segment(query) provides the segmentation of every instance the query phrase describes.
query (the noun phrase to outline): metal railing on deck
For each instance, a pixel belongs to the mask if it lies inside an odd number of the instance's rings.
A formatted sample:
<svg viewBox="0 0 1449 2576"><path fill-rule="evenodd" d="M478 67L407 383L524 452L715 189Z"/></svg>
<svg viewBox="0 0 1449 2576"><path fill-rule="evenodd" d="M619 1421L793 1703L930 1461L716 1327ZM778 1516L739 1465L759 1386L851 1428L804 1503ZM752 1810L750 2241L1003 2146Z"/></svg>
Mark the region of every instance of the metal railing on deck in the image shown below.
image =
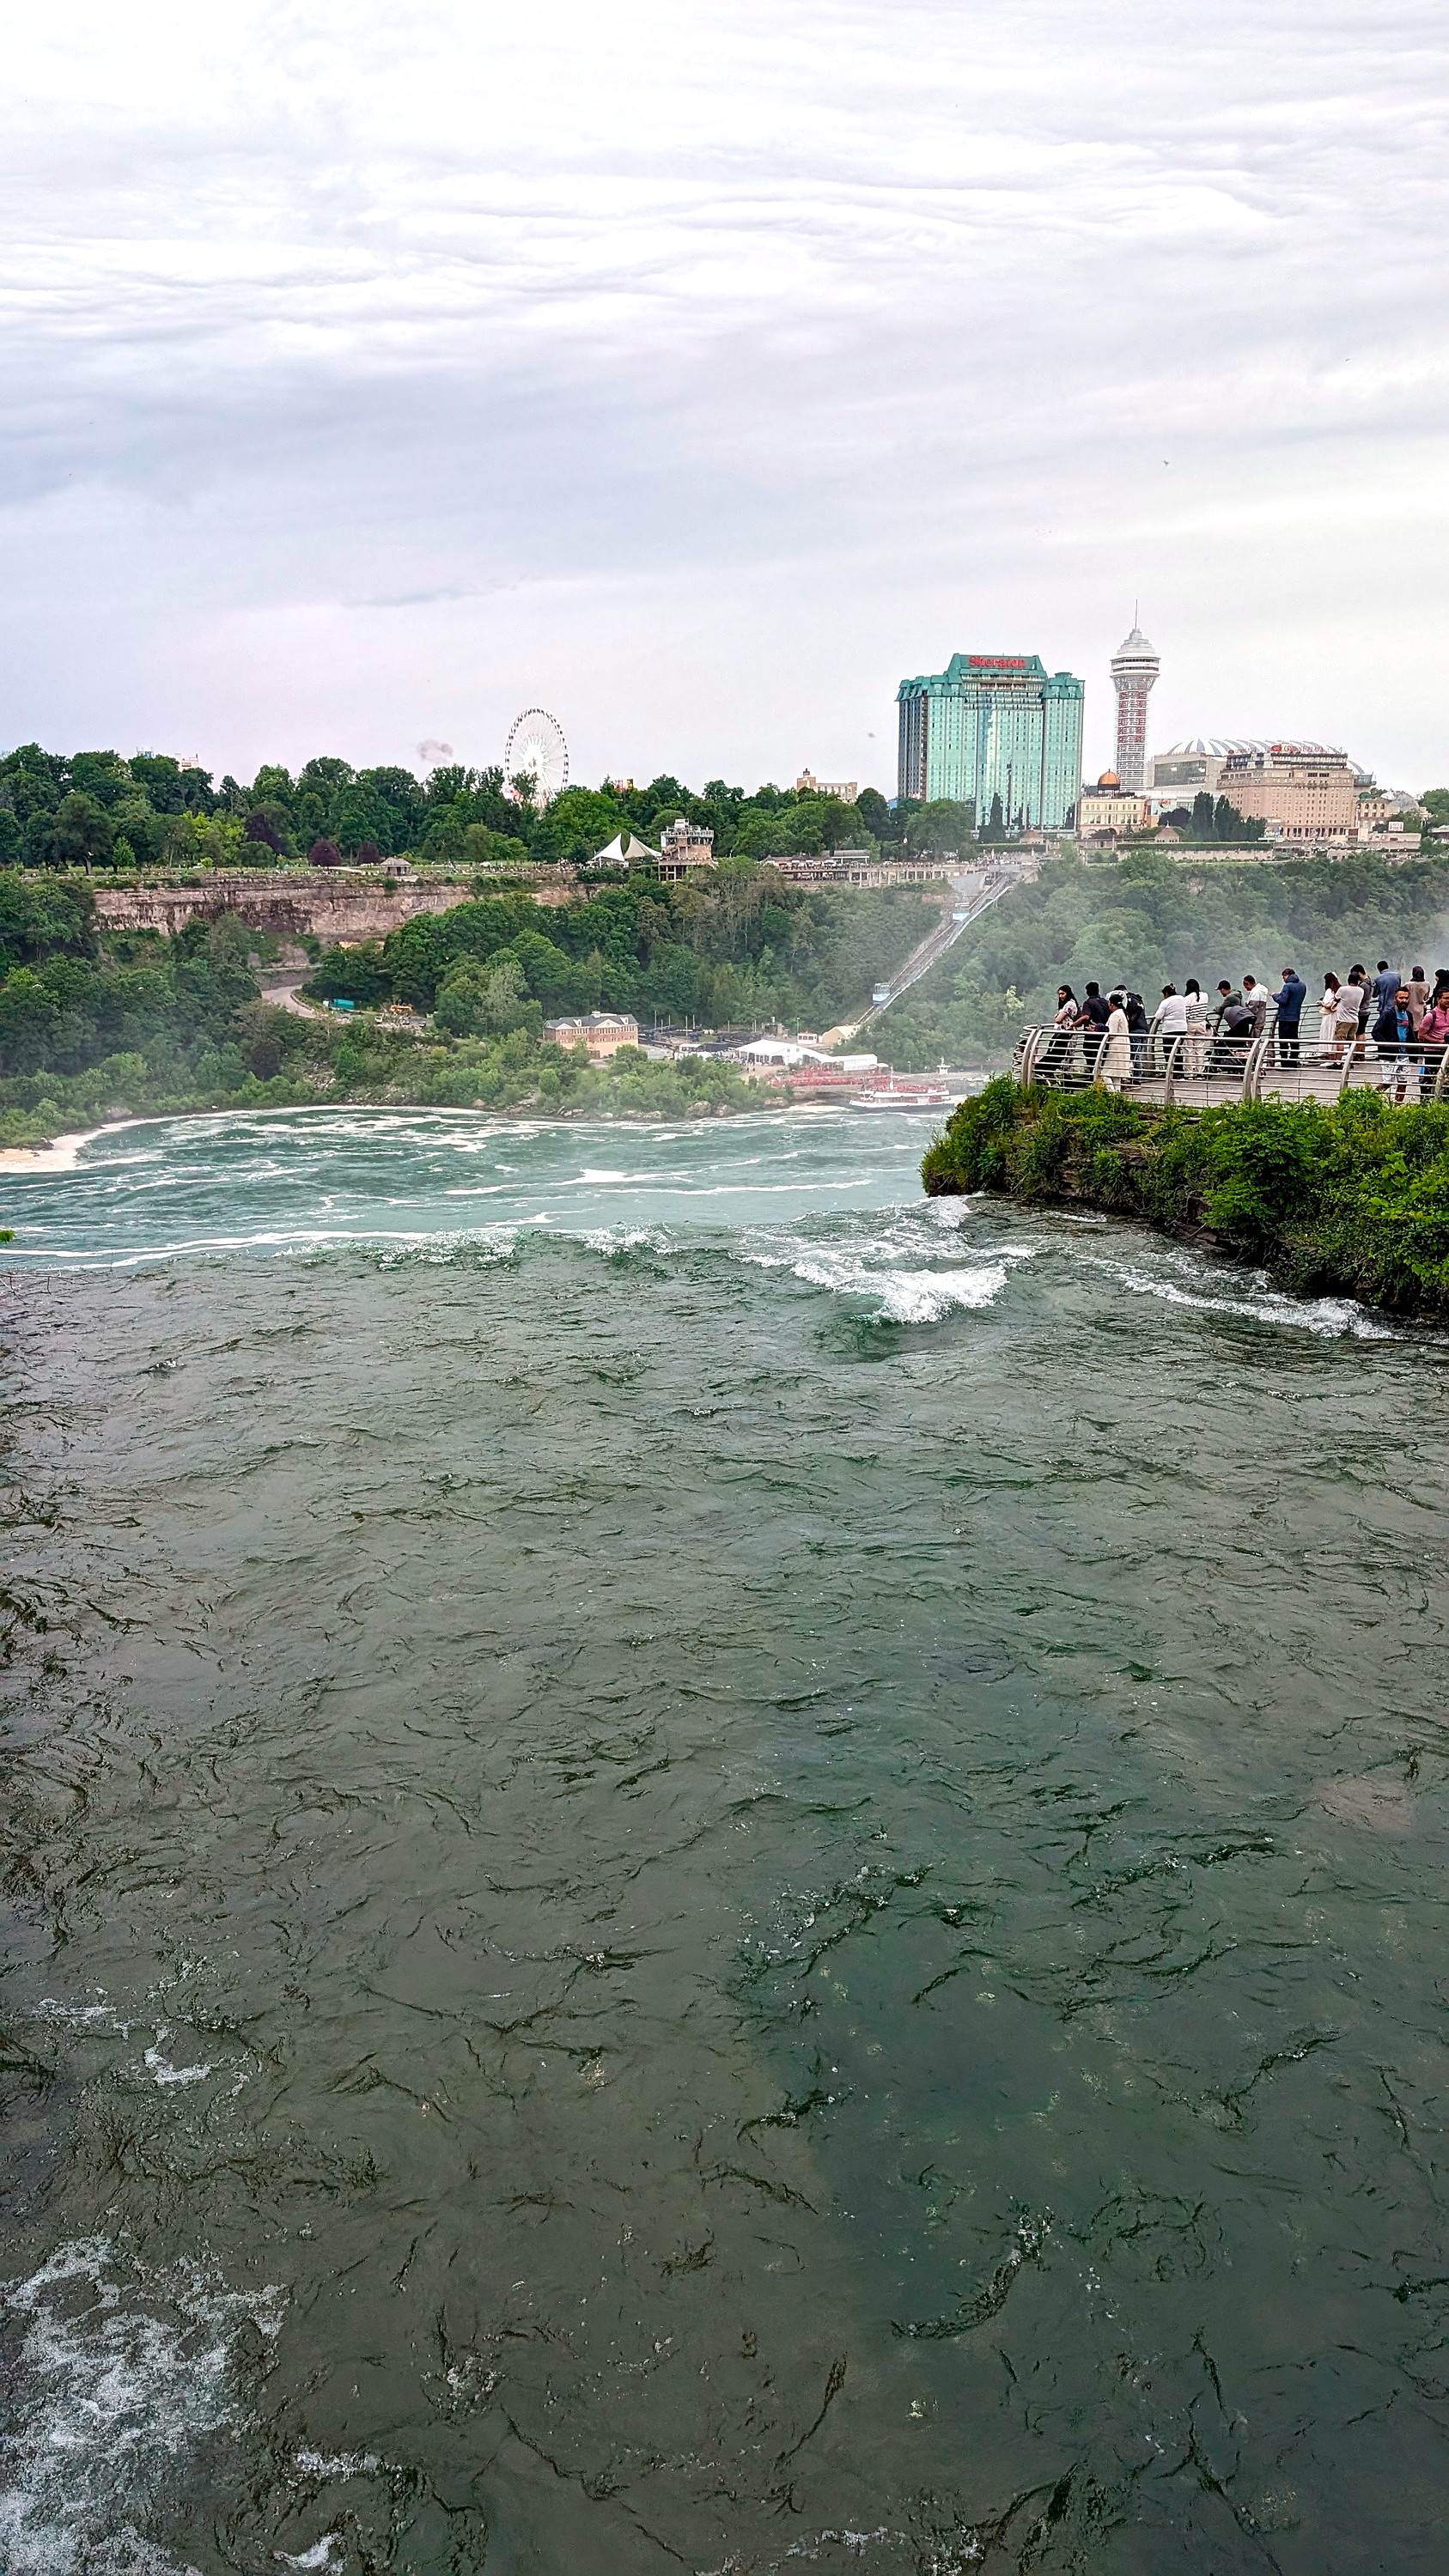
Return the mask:
<svg viewBox="0 0 1449 2576"><path fill-rule="evenodd" d="M1376 1088L1399 1103L1449 1100L1449 1047L1439 1043L1377 1041L1367 1036L1324 1043L1270 1027L1248 1039L1194 1033L1167 1037L1154 1030L1114 1040L1093 1028L1066 1030L1051 1025L1023 1031L1011 1066L1022 1085L1077 1091L1098 1083L1145 1100L1199 1106L1263 1099L1333 1102L1353 1088Z"/></svg>

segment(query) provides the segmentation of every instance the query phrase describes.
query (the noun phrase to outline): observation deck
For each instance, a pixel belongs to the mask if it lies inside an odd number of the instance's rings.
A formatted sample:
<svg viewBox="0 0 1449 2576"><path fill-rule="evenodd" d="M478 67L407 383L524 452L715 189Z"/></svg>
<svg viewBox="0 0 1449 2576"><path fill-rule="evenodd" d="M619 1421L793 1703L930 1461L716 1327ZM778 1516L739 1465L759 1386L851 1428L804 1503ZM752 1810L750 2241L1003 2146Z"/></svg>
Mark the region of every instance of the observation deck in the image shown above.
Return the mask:
<svg viewBox="0 0 1449 2576"><path fill-rule="evenodd" d="M1323 1043L1305 1033L1284 1037L1273 1025L1246 1041L1203 1036L1162 1036L1151 1031L1130 1039L1131 1069L1115 1077L1106 1073L1110 1040L1093 1029L1063 1030L1053 1025L1023 1029L1010 1068L1022 1086L1081 1091L1100 1083L1139 1103L1203 1108L1257 1100L1332 1104L1354 1089L1376 1090L1399 1105L1449 1101L1449 1046L1408 1041L1403 1048L1368 1037Z"/></svg>

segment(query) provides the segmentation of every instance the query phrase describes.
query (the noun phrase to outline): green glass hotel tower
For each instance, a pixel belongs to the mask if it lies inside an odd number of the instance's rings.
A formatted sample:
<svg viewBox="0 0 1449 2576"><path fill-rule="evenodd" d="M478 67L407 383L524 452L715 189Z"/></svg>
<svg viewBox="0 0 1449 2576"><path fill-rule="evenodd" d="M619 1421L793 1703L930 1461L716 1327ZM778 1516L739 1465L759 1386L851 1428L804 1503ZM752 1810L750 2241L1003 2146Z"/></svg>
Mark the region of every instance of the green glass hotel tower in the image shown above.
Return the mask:
<svg viewBox="0 0 1449 2576"><path fill-rule="evenodd" d="M1067 672L1048 673L1040 657L957 653L942 673L903 680L898 691L899 719L898 792L903 798L974 800L978 823L988 820L993 797L1000 795L1003 820L1012 828L1060 829L1068 822L1081 788L1083 681Z"/></svg>

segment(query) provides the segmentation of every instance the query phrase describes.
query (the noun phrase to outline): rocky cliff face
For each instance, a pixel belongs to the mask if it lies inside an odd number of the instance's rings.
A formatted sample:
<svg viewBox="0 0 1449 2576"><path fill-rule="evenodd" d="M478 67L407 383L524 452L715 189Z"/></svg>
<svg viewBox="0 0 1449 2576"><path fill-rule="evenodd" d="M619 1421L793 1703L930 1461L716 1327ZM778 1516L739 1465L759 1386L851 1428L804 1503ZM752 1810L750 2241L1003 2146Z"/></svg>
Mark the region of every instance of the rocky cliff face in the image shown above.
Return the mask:
<svg viewBox="0 0 1449 2576"><path fill-rule="evenodd" d="M421 913L442 913L471 898L468 883L404 882L392 886L323 872L278 871L249 874L219 872L204 883L187 886L96 887L95 913L102 926L154 930L170 936L195 918L216 919L232 911L250 926L284 937L310 931L329 944L381 937L407 919Z"/></svg>
<svg viewBox="0 0 1449 2576"><path fill-rule="evenodd" d="M251 926L286 938L310 931L329 945L381 937L415 914L441 914L474 897L474 884L456 881L363 879L329 871L275 871L251 873L220 872L193 886L95 886L95 916L104 927L156 930L170 936L195 918L216 919L231 911ZM532 900L543 906L560 906L577 898L571 872L562 869L532 890Z"/></svg>

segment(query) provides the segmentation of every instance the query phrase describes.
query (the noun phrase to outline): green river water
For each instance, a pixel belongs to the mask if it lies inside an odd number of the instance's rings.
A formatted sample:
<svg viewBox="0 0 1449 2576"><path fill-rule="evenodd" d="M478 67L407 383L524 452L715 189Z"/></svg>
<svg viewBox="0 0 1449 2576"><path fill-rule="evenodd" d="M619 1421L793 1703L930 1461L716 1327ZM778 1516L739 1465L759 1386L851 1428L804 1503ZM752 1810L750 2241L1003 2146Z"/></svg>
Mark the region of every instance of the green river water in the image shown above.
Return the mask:
<svg viewBox="0 0 1449 2576"><path fill-rule="evenodd" d="M1446 1984L1445 1340L1301 1300L1130 1228L918 1193L930 1118L824 1112L638 1130L356 1110L134 1126L4 1182L7 1484L0 2564L16 2576L709 2571L1399 2576L1442 2568L1449 2361L1443 2117Z"/></svg>

